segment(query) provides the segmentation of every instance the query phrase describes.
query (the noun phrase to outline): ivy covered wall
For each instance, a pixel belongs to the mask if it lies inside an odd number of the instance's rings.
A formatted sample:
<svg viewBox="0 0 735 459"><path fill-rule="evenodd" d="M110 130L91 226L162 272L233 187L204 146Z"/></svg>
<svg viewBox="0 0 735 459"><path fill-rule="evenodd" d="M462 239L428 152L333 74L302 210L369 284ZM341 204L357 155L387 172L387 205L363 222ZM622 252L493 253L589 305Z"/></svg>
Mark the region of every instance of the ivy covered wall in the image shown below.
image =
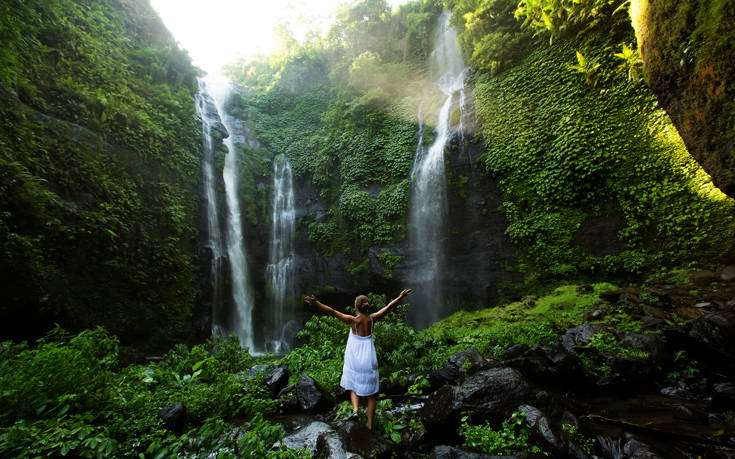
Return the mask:
<svg viewBox="0 0 735 459"><path fill-rule="evenodd" d="M180 50L146 0L123 0L112 2L59 0L54 2L9 0L0 5L0 265L2 284L2 337L28 338L42 333L56 321L73 330L102 324L126 342L154 347L192 337L193 312L196 304L196 218L201 130L193 105L196 72L185 52Z"/></svg>

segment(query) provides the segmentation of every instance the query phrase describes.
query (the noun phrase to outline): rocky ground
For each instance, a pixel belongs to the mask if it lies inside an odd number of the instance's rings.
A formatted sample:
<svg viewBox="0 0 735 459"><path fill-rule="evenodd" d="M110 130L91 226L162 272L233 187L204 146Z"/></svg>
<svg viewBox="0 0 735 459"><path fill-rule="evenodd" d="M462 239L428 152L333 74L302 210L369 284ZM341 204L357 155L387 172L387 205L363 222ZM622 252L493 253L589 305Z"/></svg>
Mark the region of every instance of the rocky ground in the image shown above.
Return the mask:
<svg viewBox="0 0 735 459"><path fill-rule="evenodd" d="M392 399L394 409L416 411L424 428L403 430L398 444L366 429L362 424L340 420L335 402L322 391L308 375L301 375L296 384L288 386L289 374L282 366L253 367L252 372L265 371L266 383L282 408L278 419L290 433L282 442L290 448L305 448L316 456L336 458L382 457L480 458L489 456L463 448L458 431L464 414L471 413L473 424L488 421L496 428L515 411L523 412L532 429L531 442L553 457L602 458L702 457L707 458L735 458L735 268L726 268L722 273L696 272L687 280L663 278L647 282L640 288L604 292L596 308L587 314L585 323L567 330L552 347L514 345L500 359L482 355L472 347L453 355L442 369L412 375L401 381L381 380L381 395ZM421 376L429 383L423 395L407 395L407 388ZM515 457L534 457L532 453L520 453Z"/></svg>

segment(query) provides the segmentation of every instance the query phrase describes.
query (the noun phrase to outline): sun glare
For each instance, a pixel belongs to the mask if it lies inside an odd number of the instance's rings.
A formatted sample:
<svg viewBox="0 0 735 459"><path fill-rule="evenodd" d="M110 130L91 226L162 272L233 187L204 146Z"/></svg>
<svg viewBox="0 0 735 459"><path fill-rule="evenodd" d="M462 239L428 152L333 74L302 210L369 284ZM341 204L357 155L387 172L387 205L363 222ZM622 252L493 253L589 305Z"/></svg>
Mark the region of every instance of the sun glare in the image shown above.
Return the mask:
<svg viewBox="0 0 735 459"><path fill-rule="evenodd" d="M270 54L277 48L277 42L273 32L274 27L279 24L287 24L296 39L301 39L310 30L324 32L333 19L334 11L346 0L277 0L263 1L241 0L150 0L151 4L161 17L164 23L182 47L187 50L195 65L210 73L217 73L222 66L239 58L260 54ZM408 0L394 0L387 2L394 8Z"/></svg>

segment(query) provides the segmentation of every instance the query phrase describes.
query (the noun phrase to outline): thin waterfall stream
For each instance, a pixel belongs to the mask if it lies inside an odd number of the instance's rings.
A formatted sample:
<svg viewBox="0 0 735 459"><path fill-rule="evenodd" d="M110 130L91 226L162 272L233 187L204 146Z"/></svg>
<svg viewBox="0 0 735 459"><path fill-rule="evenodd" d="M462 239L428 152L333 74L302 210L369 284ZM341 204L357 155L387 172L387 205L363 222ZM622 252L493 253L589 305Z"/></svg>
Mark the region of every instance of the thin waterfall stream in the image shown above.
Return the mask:
<svg viewBox="0 0 735 459"><path fill-rule="evenodd" d="M274 160L274 176L272 200L271 231L269 246L269 263L266 268L266 279L268 283L270 302L270 329L266 337L266 351L276 353L283 353L291 350L287 331L292 310L294 306L295 288L295 265L293 245L293 237L295 229L295 218L293 177L290 163L285 156L279 155Z"/></svg>
<svg viewBox="0 0 735 459"><path fill-rule="evenodd" d="M434 130L434 141L428 149L423 145L424 128L420 126L418 146L411 176L412 180L409 220L409 262L412 267L412 285L416 290L412 298L409 319L412 324L424 328L444 316L442 292L442 272L445 258L444 249L446 202L446 184L444 160L445 149L457 131L451 128L450 113L454 106L461 110L464 100L464 83L467 71L456 45L457 34L449 24L450 12L444 12L440 17L438 30L435 40L435 46L430 58L430 68L436 84L446 99L436 113L436 124Z"/></svg>

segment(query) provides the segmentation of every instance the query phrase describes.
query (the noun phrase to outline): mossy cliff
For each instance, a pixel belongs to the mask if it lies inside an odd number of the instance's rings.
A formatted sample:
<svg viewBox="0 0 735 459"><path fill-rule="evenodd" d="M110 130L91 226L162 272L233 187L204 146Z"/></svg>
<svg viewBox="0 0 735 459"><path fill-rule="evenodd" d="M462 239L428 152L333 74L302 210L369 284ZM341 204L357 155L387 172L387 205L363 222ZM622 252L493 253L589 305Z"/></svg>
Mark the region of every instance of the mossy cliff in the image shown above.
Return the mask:
<svg viewBox="0 0 735 459"><path fill-rule="evenodd" d="M477 6L471 2L449 1L463 54L471 64L475 124L446 151L449 208L445 288L458 303L481 305L514 298L528 290L576 279L630 279L662 269L693 264L711 266L731 258L733 252L733 201L720 191L691 155L651 89L637 77L637 61L623 59L635 50L635 37L623 4L562 15L550 30L536 33L514 17L516 6L500 0ZM418 138L417 111L423 99L422 113L431 113L430 87L424 52L410 59L394 51L386 39L373 36L357 45L344 39L290 50L265 62L243 62L230 68L233 79L254 86L255 92L238 101L254 135L270 153L289 156L302 191L299 236L305 260L301 288L343 292L345 299L363 288L394 288L412 282L405 264L407 218L410 190L409 176ZM403 21L407 11L425 10L424 24L434 24L440 9L409 3L393 14L350 23L355 11L372 2L364 2L342 12L336 37L349 37L354 28L371 27L399 40L402 28L385 25ZM424 143L431 143L431 119L424 133ZM431 33L416 48L431 48Z"/></svg>
<svg viewBox="0 0 735 459"><path fill-rule="evenodd" d="M735 66L735 34L733 26L735 2L731 0L706 1L634 0L631 7L631 14L645 68L645 77L662 106L666 110L685 142L689 151L712 177L716 185L730 196L735 196Z"/></svg>
<svg viewBox="0 0 735 459"><path fill-rule="evenodd" d="M0 273L3 287L3 337L29 338L57 322L74 330L101 324L122 337L125 342L155 346L192 337L193 312L196 304L196 213L201 128L194 111L195 71L146 0L33 2L10 0L0 6Z"/></svg>

